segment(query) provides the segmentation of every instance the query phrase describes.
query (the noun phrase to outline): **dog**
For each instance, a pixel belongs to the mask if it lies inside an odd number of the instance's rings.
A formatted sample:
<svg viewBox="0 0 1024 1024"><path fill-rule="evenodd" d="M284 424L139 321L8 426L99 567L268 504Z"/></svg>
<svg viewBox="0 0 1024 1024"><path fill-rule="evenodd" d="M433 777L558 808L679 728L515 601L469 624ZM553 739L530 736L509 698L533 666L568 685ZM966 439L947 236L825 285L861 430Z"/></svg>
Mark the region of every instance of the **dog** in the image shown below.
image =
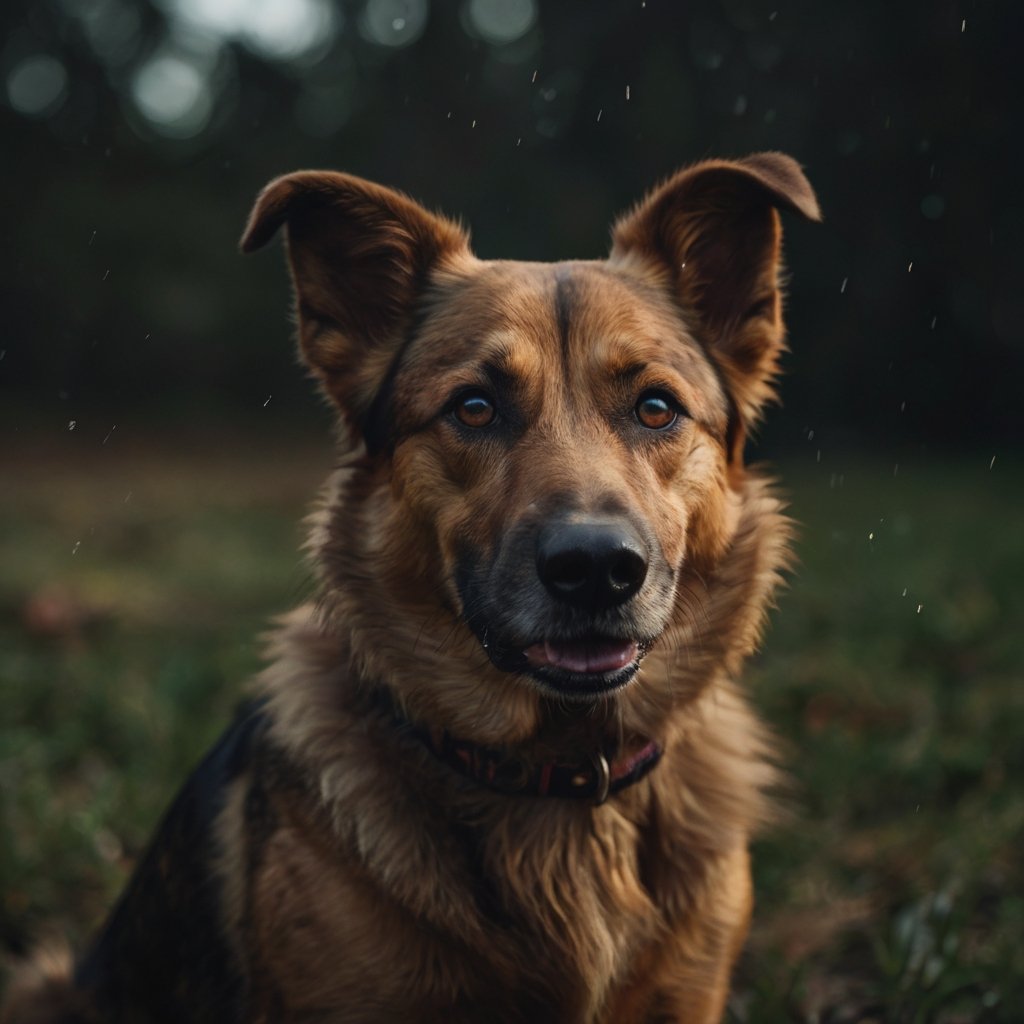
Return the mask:
<svg viewBox="0 0 1024 1024"><path fill-rule="evenodd" d="M550 264L477 260L461 227L393 190L344 174L306 170L276 179L259 196L240 244L251 253L285 229L302 356L340 416L339 459L311 521L309 548L319 577L318 599L279 622L251 699L181 791L104 928L76 963L38 961L12 984L5 1021L118 1022L718 1022L753 908L748 840L768 814L776 771L772 742L739 689L740 667L757 643L791 533L771 483L744 465L744 440L771 396L783 343L779 209L819 220L816 197L797 163L781 153L701 162L671 176L614 225L608 259Z"/></svg>

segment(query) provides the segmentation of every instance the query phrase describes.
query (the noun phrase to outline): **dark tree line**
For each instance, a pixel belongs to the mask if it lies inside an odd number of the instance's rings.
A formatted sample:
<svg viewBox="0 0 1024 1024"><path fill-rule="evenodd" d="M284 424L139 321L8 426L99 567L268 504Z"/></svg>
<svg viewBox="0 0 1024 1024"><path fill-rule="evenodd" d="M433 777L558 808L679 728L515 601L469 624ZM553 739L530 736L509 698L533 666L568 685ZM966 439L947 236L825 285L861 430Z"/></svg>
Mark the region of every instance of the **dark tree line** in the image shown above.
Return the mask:
<svg viewBox="0 0 1024 1024"><path fill-rule="evenodd" d="M288 39L226 33L182 21L182 10L203 10L202 0L12 0L4 6L0 65L4 192L0 410L7 430L58 422L89 410L131 410L155 417L196 409L259 413L268 397L299 414L310 405L290 350L286 282L279 258L238 259L234 246L255 191L271 176L301 166L338 167L392 184L467 221L480 255L543 259L604 254L610 219L676 166L709 155L739 155L762 148L785 149L803 162L826 211L822 227L787 222L792 291L784 410L773 413L770 439L802 444L811 429L824 441L1009 447L1021 434L1024 214L1018 169L1021 13L1016 5L959 0L822 4L745 0L695 5L672 0L518 3L518 35L503 43L481 31L470 3L387 0L306 7L321 18L315 45L288 56L267 49Z"/></svg>

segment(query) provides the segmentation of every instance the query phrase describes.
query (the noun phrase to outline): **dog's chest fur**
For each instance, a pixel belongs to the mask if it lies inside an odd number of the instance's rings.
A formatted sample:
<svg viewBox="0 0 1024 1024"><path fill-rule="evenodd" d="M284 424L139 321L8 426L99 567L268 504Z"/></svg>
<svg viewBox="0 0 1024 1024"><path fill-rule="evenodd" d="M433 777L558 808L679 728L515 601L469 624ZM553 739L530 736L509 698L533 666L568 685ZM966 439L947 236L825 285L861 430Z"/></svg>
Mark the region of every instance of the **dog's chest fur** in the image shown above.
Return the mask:
<svg viewBox="0 0 1024 1024"><path fill-rule="evenodd" d="M313 620L296 615L282 633L280 658L264 677L273 725L265 748L226 806L220 834L243 837L245 892L237 890L238 865L225 860L226 906L258 1020L480 1020L481 1018L561 1022L641 1019L657 998L661 953L683 940L693 963L720 953L715 908L706 897L745 857L739 811L754 794L756 780L721 770L730 715L743 717L743 705L719 694L697 733L670 735L663 765L614 804L595 809L584 802L491 794L454 776L414 742L398 751L385 733L389 724L348 713L337 702L340 653L328 639L312 644ZM686 917L702 921L701 933L679 937L677 923ZM729 933L740 908L728 908L719 930ZM288 747L298 734L304 737L301 762ZM673 987L687 984L675 965Z"/></svg>

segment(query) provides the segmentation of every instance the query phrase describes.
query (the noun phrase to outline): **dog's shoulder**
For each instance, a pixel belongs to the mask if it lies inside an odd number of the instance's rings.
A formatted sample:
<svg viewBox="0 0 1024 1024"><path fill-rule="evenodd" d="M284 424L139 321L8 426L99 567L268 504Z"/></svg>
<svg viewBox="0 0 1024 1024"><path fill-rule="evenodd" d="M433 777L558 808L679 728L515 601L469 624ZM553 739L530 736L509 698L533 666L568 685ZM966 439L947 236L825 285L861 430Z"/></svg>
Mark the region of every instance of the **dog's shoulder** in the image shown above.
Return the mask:
<svg viewBox="0 0 1024 1024"><path fill-rule="evenodd" d="M232 723L189 778L168 810L122 897L92 945L78 963L74 974L75 986L88 993L106 1019L170 1021L188 1020L228 1022L240 1019L243 994L242 977L225 923L225 895L214 867L222 853L217 829L233 782L251 770L262 747L268 723L264 703L252 700L241 707Z"/></svg>

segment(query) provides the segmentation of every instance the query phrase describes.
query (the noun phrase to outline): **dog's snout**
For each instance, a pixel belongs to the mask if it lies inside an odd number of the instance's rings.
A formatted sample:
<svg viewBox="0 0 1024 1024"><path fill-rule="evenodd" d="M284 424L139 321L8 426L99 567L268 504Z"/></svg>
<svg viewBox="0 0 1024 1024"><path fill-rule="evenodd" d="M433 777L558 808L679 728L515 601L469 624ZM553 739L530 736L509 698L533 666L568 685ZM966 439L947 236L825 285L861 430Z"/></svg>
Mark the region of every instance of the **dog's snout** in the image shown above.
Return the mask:
<svg viewBox="0 0 1024 1024"><path fill-rule="evenodd" d="M609 608L626 601L638 591L646 578L648 567L648 553L640 537L626 524L601 522L550 524L539 533L537 547L537 570L539 578L551 595L561 602L593 609Z"/></svg>

